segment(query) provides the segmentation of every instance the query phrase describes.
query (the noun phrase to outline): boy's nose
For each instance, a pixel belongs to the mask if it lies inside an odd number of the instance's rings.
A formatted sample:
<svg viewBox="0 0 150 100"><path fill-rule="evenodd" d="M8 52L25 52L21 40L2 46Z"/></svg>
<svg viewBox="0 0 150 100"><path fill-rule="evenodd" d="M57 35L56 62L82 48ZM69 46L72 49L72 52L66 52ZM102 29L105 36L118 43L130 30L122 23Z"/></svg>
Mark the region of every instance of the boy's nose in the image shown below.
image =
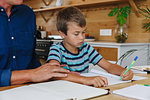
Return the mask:
<svg viewBox="0 0 150 100"><path fill-rule="evenodd" d="M80 35L80 39L84 39L85 37L85 35Z"/></svg>

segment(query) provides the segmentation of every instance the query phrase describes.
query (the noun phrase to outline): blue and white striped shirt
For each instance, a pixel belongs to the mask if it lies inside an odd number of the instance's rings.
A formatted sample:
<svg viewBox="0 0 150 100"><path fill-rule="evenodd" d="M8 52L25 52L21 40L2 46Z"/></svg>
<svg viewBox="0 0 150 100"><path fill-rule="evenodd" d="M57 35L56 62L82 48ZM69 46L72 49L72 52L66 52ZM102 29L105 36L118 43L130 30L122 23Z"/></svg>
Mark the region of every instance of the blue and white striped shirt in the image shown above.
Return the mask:
<svg viewBox="0 0 150 100"><path fill-rule="evenodd" d="M88 72L89 64L90 63L94 64L95 66L102 58L102 56L91 46L85 42L83 43L81 47L78 48L78 54L74 54L68 51L64 46L62 42L55 44L53 44L50 48L50 50L47 61L53 60L57 60L60 64L65 64L66 66L64 67L62 67L71 71L86 73Z"/></svg>

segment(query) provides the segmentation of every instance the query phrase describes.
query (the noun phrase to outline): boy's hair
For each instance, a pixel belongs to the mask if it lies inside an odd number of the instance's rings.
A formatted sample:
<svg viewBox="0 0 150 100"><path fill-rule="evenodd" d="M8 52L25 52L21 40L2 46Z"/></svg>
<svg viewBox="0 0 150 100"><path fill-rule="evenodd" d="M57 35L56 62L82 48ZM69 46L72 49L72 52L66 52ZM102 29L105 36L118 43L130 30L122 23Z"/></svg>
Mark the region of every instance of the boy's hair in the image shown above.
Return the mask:
<svg viewBox="0 0 150 100"><path fill-rule="evenodd" d="M80 27L82 27L86 26L86 21L83 14L81 12L78 8L74 7L68 7L66 8L65 8L59 11L57 17L57 21L56 26L57 24L57 30L62 32L67 35L68 26L67 28L68 25L68 22L73 22L77 23Z"/></svg>

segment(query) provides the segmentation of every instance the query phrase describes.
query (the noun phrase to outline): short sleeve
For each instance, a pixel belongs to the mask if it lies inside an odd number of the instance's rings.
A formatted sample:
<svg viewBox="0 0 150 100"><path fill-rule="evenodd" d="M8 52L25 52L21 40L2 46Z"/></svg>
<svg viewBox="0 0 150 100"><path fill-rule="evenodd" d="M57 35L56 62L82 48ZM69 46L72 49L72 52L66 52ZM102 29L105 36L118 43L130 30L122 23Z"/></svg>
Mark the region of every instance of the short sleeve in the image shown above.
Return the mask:
<svg viewBox="0 0 150 100"><path fill-rule="evenodd" d="M103 58L92 46L88 45L88 49L89 59L90 63L94 64L95 65Z"/></svg>
<svg viewBox="0 0 150 100"><path fill-rule="evenodd" d="M61 62L61 53L59 47L57 45L53 45L52 47L51 45L48 56L47 61L48 62L51 60L55 60L59 62L60 64Z"/></svg>

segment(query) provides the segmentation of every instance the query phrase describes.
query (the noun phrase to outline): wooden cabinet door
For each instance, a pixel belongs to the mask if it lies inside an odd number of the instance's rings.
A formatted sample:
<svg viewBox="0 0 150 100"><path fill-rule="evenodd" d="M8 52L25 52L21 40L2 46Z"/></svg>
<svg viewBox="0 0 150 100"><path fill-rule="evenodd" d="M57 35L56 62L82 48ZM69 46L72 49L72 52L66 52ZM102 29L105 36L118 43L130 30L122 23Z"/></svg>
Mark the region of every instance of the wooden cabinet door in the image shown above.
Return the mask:
<svg viewBox="0 0 150 100"><path fill-rule="evenodd" d="M93 47L97 52L103 56L103 58L105 58L107 60L113 61L117 61L118 55L118 49L116 48L100 47Z"/></svg>

